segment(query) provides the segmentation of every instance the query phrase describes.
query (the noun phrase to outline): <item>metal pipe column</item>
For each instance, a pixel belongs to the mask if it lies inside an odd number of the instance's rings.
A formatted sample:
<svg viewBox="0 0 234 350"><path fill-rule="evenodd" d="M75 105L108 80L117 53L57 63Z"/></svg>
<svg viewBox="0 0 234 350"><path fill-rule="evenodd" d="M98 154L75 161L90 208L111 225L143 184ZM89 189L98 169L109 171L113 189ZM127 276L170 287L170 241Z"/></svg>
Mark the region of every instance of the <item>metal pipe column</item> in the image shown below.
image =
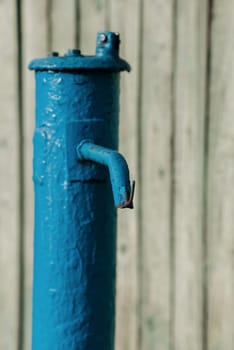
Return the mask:
<svg viewBox="0 0 234 350"><path fill-rule="evenodd" d="M118 57L119 41L119 33L103 32L98 34L96 56L82 56L79 50L69 50L65 56L59 56L57 52L46 58L36 59L30 63L29 68L36 71L36 123L34 137L34 168L35 208L33 305L33 329L32 350L114 350L116 251L116 207L132 207L133 190L130 184L127 164L123 157L116 152L118 144L119 82L119 71L130 70L128 63Z"/></svg>

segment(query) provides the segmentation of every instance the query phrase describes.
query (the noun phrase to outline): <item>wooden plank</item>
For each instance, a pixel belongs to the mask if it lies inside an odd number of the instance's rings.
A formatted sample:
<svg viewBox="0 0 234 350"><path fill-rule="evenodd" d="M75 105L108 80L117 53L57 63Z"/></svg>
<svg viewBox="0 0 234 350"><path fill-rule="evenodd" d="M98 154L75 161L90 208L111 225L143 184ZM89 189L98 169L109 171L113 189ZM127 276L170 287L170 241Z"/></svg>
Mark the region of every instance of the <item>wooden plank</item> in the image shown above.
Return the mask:
<svg viewBox="0 0 234 350"><path fill-rule="evenodd" d="M76 44L75 42L76 38L76 27L77 29L76 21L76 17L75 4L76 0L62 1L64 0L55 0L52 2L51 15L52 22L51 25L52 32L51 39L51 51L57 51L61 54L63 54L67 48L75 48Z"/></svg>
<svg viewBox="0 0 234 350"><path fill-rule="evenodd" d="M108 24L107 21L108 16L107 13L106 0L79 0L80 24L79 28L80 48L84 54L94 54L96 45L96 33L99 31L105 30Z"/></svg>
<svg viewBox="0 0 234 350"><path fill-rule="evenodd" d="M125 73L121 75L120 114L120 136L119 138L120 150L125 156L128 162L132 178L136 180L137 186L140 186L137 176L137 158L138 140L137 135L138 127L137 123L138 109L139 59L138 51L139 53L140 9L140 0L112 0L110 3L110 27L112 31L120 32L121 43L120 50L120 55L128 60L133 68L130 74ZM116 328L116 349L129 350L138 350L138 314L137 310L138 304L138 276L137 263L138 245L137 218L139 198L135 197L135 207L133 211L126 210L118 212L118 239L117 262L117 277ZM129 30L129 24L131 21L131 30Z"/></svg>
<svg viewBox="0 0 234 350"><path fill-rule="evenodd" d="M233 233L234 227L234 190L233 186L234 178L234 122L233 118L234 110L233 96L234 86L234 48L233 43L234 21L234 13L233 2L230 0L225 0L221 2L217 0L213 2L212 43L211 77L210 96L210 127L208 187L208 220L207 224L208 232L208 325L208 350L232 350L234 347L234 277L234 237Z"/></svg>
<svg viewBox="0 0 234 350"><path fill-rule="evenodd" d="M174 298L174 328L173 332L174 336L172 341L175 350L195 350L203 348L203 217L204 203L203 199L204 179L204 137L205 115L206 78L207 32L207 1L201 0L177 0L177 6L175 50L174 90L175 98L174 107L175 119L174 148L175 181L174 216L174 284L173 288Z"/></svg>
<svg viewBox="0 0 234 350"><path fill-rule="evenodd" d="M47 53L48 49L47 30L48 26L47 19L47 0L38 1L24 0L22 7L22 22L23 26L22 30L23 40L23 103L25 148L24 150L25 172L25 221L24 244L24 274L25 278L24 293L24 323L23 350L30 350L31 346L32 298L32 277L33 255L33 231L34 209L33 184L32 179L32 141L34 126L35 115L34 108L35 93L34 86L34 73L27 69L27 65L33 58L42 57Z"/></svg>
<svg viewBox="0 0 234 350"><path fill-rule="evenodd" d="M165 350L170 348L171 285L170 253L171 249L171 226L170 222L171 212L171 146L172 124L171 90L172 76L172 56L173 10L173 1L155 0L145 0L143 12L143 34L142 43L143 65L141 122L142 126L142 153L141 157L142 187L141 195L142 215L141 249L139 259L142 259L141 283L142 287L141 314L142 328L140 341L141 349L148 350L156 349Z"/></svg>
<svg viewBox="0 0 234 350"><path fill-rule="evenodd" d="M0 348L17 350L18 326L18 270L19 222L19 180L18 147L18 141L17 78L17 30L16 26L17 20L15 1L9 0L4 0L0 2L0 30L3 35L1 35L0 46L1 53L0 62L2 68L0 88L1 122L0 149L0 250L0 274L1 278L0 297Z"/></svg>

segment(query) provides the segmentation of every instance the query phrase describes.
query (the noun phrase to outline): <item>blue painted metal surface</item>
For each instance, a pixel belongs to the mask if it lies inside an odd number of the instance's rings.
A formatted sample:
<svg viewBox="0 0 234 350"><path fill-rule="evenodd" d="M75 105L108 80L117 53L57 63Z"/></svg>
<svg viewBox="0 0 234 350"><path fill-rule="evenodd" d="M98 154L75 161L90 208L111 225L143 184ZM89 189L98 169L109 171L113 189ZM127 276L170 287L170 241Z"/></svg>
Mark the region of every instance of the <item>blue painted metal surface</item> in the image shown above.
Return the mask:
<svg viewBox="0 0 234 350"><path fill-rule="evenodd" d="M120 42L118 33L106 32L100 32L97 36L96 56L85 56L81 54L80 50L68 50L67 54L63 56L59 56L57 52L53 53L49 56L45 58L36 59L31 62L29 66L30 69L41 70L50 70L63 71L67 70L71 71L78 70L80 71L85 70L103 70L111 72L130 71L130 65L125 61L118 56L119 44Z"/></svg>
<svg viewBox="0 0 234 350"><path fill-rule="evenodd" d="M134 184L132 190L130 185L129 176L129 170L126 161L123 156L119 153L113 150L92 143L87 140L83 140L77 148L78 160L89 160L107 166L109 170L110 177L115 204L117 208L133 208L133 207Z"/></svg>
<svg viewBox="0 0 234 350"><path fill-rule="evenodd" d="M116 267L116 214L112 192L112 185L116 204L124 204L126 198L130 200L130 187L127 166L120 155L118 160L111 158L110 154L119 154L106 151L109 156L101 155L103 148L97 148L93 154L88 143L82 140L90 140L97 145L116 150L118 146L119 78L119 71L129 69L129 65L118 57L119 35L112 33L98 33L97 48L97 55L92 57L80 56L79 50L70 50L66 56L60 57L55 53L50 57L32 61L29 68L36 70L36 126L34 136L34 170L35 206L33 310L33 335L32 350L114 350L115 281ZM96 161L79 160L77 154L77 145L84 145L80 149L80 158L88 158ZM111 182L108 169L103 164L108 165L111 176ZM115 165L120 161L120 167Z"/></svg>

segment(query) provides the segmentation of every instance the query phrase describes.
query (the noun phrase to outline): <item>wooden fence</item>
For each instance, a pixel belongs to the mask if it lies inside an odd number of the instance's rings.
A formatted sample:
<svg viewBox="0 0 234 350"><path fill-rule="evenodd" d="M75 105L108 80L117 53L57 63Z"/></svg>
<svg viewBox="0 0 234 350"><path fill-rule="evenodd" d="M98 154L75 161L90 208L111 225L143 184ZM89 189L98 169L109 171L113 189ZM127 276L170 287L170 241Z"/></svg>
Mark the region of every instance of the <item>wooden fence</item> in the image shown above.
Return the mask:
<svg viewBox="0 0 234 350"><path fill-rule="evenodd" d="M116 350L234 350L234 2L230 0L16 0L0 0L0 64L1 68L0 99L1 112L0 123L0 246L0 350L29 350L31 327L31 291L33 227L33 194L31 177L32 139L34 119L34 74L26 69L31 58L43 56L50 51L64 52L69 47L80 47L84 53L93 53L95 45L95 35L98 30L107 29L121 32L121 54L132 64L132 74L123 74L121 102L120 147L129 162L133 177L137 181L136 207L134 211L119 211Z"/></svg>

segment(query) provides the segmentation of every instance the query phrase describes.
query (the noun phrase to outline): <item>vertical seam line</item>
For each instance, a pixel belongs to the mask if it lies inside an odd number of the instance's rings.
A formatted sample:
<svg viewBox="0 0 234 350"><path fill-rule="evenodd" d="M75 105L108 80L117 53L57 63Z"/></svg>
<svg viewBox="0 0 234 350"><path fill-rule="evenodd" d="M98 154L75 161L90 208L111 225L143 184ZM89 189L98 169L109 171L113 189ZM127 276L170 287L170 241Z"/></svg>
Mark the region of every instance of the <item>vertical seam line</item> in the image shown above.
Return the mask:
<svg viewBox="0 0 234 350"><path fill-rule="evenodd" d="M208 11L207 18L207 38L206 42L207 46L206 59L206 74L205 99L206 97L205 106L204 135L204 161L203 168L203 249L202 253L203 265L203 302L202 309L203 316L202 320L203 324L202 344L203 350L208 350L208 273L207 269L208 247L207 242L208 234L207 230L208 218L208 190L209 162L209 140L210 136L209 132L210 120L210 93L211 71L211 60L212 22L213 0L207 0Z"/></svg>
<svg viewBox="0 0 234 350"><path fill-rule="evenodd" d="M22 350L24 341L24 325L25 321L24 308L24 288L25 284L24 265L24 241L25 217L24 194L25 190L24 175L24 134L23 111L23 94L22 90L23 86L22 59L22 4L21 0L16 0L16 27L17 49L17 87L18 123L18 187L19 185L18 194L18 211L19 237L18 244L19 242L18 253L18 284L19 282L18 291L18 342L17 346L18 350Z"/></svg>
<svg viewBox="0 0 234 350"><path fill-rule="evenodd" d="M175 181L176 171L175 167L176 147L176 89L175 83L176 79L177 52L177 41L178 37L177 26L177 22L178 4L177 0L174 0L172 8L172 57L171 90L171 168L170 209L170 275L170 327L169 331L170 341L170 349L174 350L175 346L175 304L176 290L175 286L176 272L175 255L176 257L175 243L176 239L175 234L175 204L176 192Z"/></svg>
<svg viewBox="0 0 234 350"><path fill-rule="evenodd" d="M137 325L138 333L138 342L139 350L143 349L142 331L143 315L143 285L142 281L143 275L143 228L142 197L143 192L142 187L143 176L142 175L142 158L143 154L142 147L143 142L142 137L142 130L143 96L143 54L142 46L144 33L144 0L139 0L139 21L138 44L138 64L137 68L138 74L137 97L137 161L138 183L137 189L138 198L137 221L137 253L138 259L137 266L138 276L137 280L138 290L138 305L137 309L138 321Z"/></svg>
<svg viewBox="0 0 234 350"><path fill-rule="evenodd" d="M52 26L53 28L52 19L53 1L54 0L47 0L46 5L46 26L47 34L46 45L47 51L48 53L52 51L52 47L53 33Z"/></svg>
<svg viewBox="0 0 234 350"><path fill-rule="evenodd" d="M103 29L108 30L110 30L110 23L111 25L110 21L111 15L110 2L111 1L107 0L105 2L105 27L107 27Z"/></svg>
<svg viewBox="0 0 234 350"><path fill-rule="evenodd" d="M81 5L80 0L76 0L75 3L75 44L78 49L80 47L81 29Z"/></svg>

